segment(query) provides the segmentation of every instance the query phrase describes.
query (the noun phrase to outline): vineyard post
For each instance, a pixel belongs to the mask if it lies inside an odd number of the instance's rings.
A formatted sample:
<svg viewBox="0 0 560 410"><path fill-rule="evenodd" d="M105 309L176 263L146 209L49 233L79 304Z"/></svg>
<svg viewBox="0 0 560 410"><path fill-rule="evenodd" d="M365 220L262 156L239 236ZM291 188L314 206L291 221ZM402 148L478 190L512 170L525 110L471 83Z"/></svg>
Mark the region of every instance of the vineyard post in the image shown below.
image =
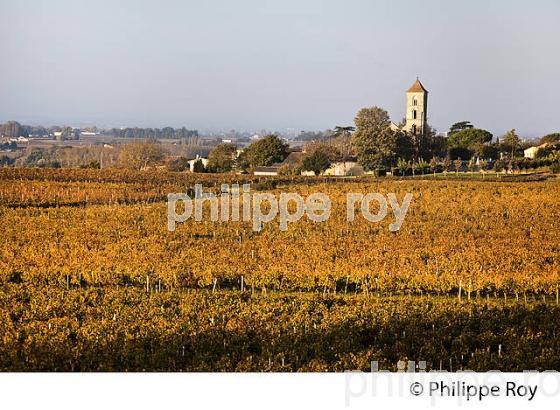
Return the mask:
<svg viewBox="0 0 560 410"><path fill-rule="evenodd" d="M461 301L462 289L462 280L460 280L459 284L459 288L458 297L459 301Z"/></svg>
<svg viewBox="0 0 560 410"><path fill-rule="evenodd" d="M158 278L158 293L161 293L161 278Z"/></svg>
<svg viewBox="0 0 560 410"><path fill-rule="evenodd" d="M559 287L557 284L556 289L556 303L558 306L559 302Z"/></svg>
<svg viewBox="0 0 560 410"><path fill-rule="evenodd" d="M146 293L149 293L149 275L146 275Z"/></svg>
<svg viewBox="0 0 560 410"><path fill-rule="evenodd" d="M469 280L468 295L468 299L470 302L471 298L472 284L472 280Z"/></svg>
<svg viewBox="0 0 560 410"><path fill-rule="evenodd" d="M217 284L217 278L214 278L213 283L212 293L215 293Z"/></svg>
<svg viewBox="0 0 560 410"><path fill-rule="evenodd" d="M66 280L67 290L71 289L70 288L70 275L66 275Z"/></svg>
<svg viewBox="0 0 560 410"><path fill-rule="evenodd" d="M349 276L347 275L345 284L345 288L344 292L346 295L347 291L349 279Z"/></svg>
<svg viewBox="0 0 560 410"><path fill-rule="evenodd" d="M244 289L244 278L242 274L241 276L241 280L240 284L241 282L240 288L243 293Z"/></svg>

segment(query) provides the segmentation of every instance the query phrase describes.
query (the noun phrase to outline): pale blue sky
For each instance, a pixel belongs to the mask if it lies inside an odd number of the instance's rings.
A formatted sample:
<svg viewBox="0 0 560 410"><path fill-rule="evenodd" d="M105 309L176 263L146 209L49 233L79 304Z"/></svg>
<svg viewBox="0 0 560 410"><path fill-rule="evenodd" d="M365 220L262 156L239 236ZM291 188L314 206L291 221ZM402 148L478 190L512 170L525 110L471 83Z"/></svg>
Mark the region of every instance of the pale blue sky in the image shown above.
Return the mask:
<svg viewBox="0 0 560 410"><path fill-rule="evenodd" d="M404 116L404 93L418 75L430 93L428 121L439 130L445 131L453 121L468 120L497 134L514 127L527 137L560 129L560 0L383 1L257 0L154 1L0 0L0 120L14 119L26 123L92 123L108 126L184 126L202 129L321 129L352 123L359 107L378 105L387 109L396 122Z"/></svg>

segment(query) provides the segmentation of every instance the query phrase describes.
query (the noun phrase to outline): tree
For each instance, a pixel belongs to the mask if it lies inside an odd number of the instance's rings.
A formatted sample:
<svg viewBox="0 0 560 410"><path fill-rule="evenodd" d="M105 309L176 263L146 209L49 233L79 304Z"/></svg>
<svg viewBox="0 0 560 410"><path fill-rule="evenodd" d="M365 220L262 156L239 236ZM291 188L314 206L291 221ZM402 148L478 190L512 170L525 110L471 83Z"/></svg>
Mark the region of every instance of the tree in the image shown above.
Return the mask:
<svg viewBox="0 0 560 410"><path fill-rule="evenodd" d="M350 126L336 126L333 133L332 137L329 139L328 143L337 149L340 152L343 162L353 155L352 146L352 134L356 127Z"/></svg>
<svg viewBox="0 0 560 410"><path fill-rule="evenodd" d="M560 132L556 133L553 133L543 136L540 141L540 144L551 143L553 144L556 143L560 142Z"/></svg>
<svg viewBox="0 0 560 410"><path fill-rule="evenodd" d="M458 160L453 161L453 164L456 171L457 176L462 165L462 161L461 158L456 159Z"/></svg>
<svg viewBox="0 0 560 410"><path fill-rule="evenodd" d="M488 167L488 162L485 160L480 160L479 163L480 171L482 174L484 179L486 171L487 165Z"/></svg>
<svg viewBox="0 0 560 410"><path fill-rule="evenodd" d="M510 159L513 159L518 152L521 147L522 141L516 133L514 128L505 134L501 139L501 147L504 152L508 152L510 155Z"/></svg>
<svg viewBox="0 0 560 410"><path fill-rule="evenodd" d="M438 143L442 143L436 137L436 131L430 125L426 125L424 128L422 133L406 133L406 139L398 138L397 145L397 149L400 153L404 149L411 149L411 159L416 160L420 158L425 159L431 158L436 152L438 148Z"/></svg>
<svg viewBox="0 0 560 410"><path fill-rule="evenodd" d="M390 129L390 121L388 112L378 107L362 108L355 117L356 130L352 138L352 146L358 158L358 162L363 166L366 171L377 170L389 167L394 161L397 148L396 143L396 133Z"/></svg>
<svg viewBox="0 0 560 410"><path fill-rule="evenodd" d="M321 152L327 156L330 162L336 162L342 160L342 155L338 148L333 145L329 143L323 142L311 142L306 144L304 150L306 154L312 154L316 152Z"/></svg>
<svg viewBox="0 0 560 410"><path fill-rule="evenodd" d="M473 128L469 128L458 132L454 134L448 138L448 147L452 148L455 147L467 148L468 149L473 150L477 144L484 144L488 143L492 141L493 135L488 131L481 129Z"/></svg>
<svg viewBox="0 0 560 410"><path fill-rule="evenodd" d="M11 138L16 138L20 136L27 137L28 133L25 131L25 127L20 124L19 122L15 121L9 121L4 124L0 124L0 136L5 136Z"/></svg>
<svg viewBox="0 0 560 410"><path fill-rule="evenodd" d="M120 149L118 161L121 167L136 169L143 169L149 166L155 165L161 162L164 157L165 152L160 143L153 141L144 141L142 142L137 142L125 144Z"/></svg>
<svg viewBox="0 0 560 410"><path fill-rule="evenodd" d="M189 162L186 157L180 157L178 158L173 160L168 163L167 166L168 170L174 172L182 172L187 170L190 169Z"/></svg>
<svg viewBox="0 0 560 410"><path fill-rule="evenodd" d="M455 123L450 127L450 128L448 132L448 137L450 137L455 134L461 131L466 129L470 129L474 128L470 121L463 121Z"/></svg>
<svg viewBox="0 0 560 410"><path fill-rule="evenodd" d="M419 158L416 162L417 166L417 169L419 169L422 175L423 175L429 166L429 165L423 158Z"/></svg>
<svg viewBox="0 0 560 410"><path fill-rule="evenodd" d="M474 150L474 155L478 157L478 158L482 158L497 159L499 156L499 151L496 145L494 144L488 144L490 145L477 143L473 148Z"/></svg>
<svg viewBox="0 0 560 410"><path fill-rule="evenodd" d="M408 169L409 169L410 165L408 161L402 158L400 158L397 160L397 164L396 166L401 176L405 176Z"/></svg>
<svg viewBox="0 0 560 410"><path fill-rule="evenodd" d="M275 135L268 135L254 142L246 148L241 158L242 162L242 167L251 168L259 166L268 166L274 163L283 161L288 156L288 145Z"/></svg>
<svg viewBox="0 0 560 410"><path fill-rule="evenodd" d="M437 169L439 164L439 162L437 158L433 156L429 164L431 170L432 170L434 178L435 178Z"/></svg>
<svg viewBox="0 0 560 410"><path fill-rule="evenodd" d="M473 152L467 148L463 147L450 147L448 151L448 156L453 160L464 158L471 158L473 154Z"/></svg>
<svg viewBox="0 0 560 410"><path fill-rule="evenodd" d="M433 156L441 158L447 156L447 138L442 135L437 135L434 133L430 136L429 141L428 153Z"/></svg>
<svg viewBox="0 0 560 410"><path fill-rule="evenodd" d="M331 162L327 154L320 150L316 150L310 154L305 155L302 161L302 169L305 171L313 171L317 176L323 172L330 167Z"/></svg>
<svg viewBox="0 0 560 410"><path fill-rule="evenodd" d="M496 173L496 176L498 176L498 173L503 171L505 168L505 164L503 160L501 159L499 159L494 162L493 168Z"/></svg>
<svg viewBox="0 0 560 410"><path fill-rule="evenodd" d="M208 168L214 172L229 172L233 167L235 162L236 146L230 143L223 143L218 145L209 153L208 160Z"/></svg>
<svg viewBox="0 0 560 410"><path fill-rule="evenodd" d="M197 159L193 164L193 172L198 173L202 173L206 172L206 167L205 167L203 162L201 159Z"/></svg>
<svg viewBox="0 0 560 410"><path fill-rule="evenodd" d="M442 162L442 167L444 171L445 175L448 172L451 167L451 161L450 157L445 157Z"/></svg>
<svg viewBox="0 0 560 410"><path fill-rule="evenodd" d="M406 160L414 160L417 156L417 151L415 146L415 142L413 139L413 135L405 132L397 131L395 132L396 140L396 154L397 158L402 158Z"/></svg>
<svg viewBox="0 0 560 410"><path fill-rule="evenodd" d="M536 153L536 158L546 158L552 155L556 152L560 151L560 142L552 143L548 142L546 146L539 148L537 152Z"/></svg>

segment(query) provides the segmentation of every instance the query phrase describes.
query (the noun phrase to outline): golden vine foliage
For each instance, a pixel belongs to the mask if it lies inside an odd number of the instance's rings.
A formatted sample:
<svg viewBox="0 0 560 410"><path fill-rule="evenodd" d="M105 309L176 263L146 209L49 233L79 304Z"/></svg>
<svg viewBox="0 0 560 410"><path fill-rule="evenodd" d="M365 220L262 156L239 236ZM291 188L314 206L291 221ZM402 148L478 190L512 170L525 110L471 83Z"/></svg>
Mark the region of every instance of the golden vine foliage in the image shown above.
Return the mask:
<svg viewBox="0 0 560 410"><path fill-rule="evenodd" d="M261 232L253 232L249 222L211 222L208 216L201 223L190 220L178 226L175 232L167 231L167 208L162 199L170 192L181 192L193 185L180 187L178 181L163 183L160 175L154 173L152 183L99 182L102 174L91 181L22 181L14 178L0 182L0 198L18 197L25 186L31 193L21 201L26 207L16 206L17 201L4 200L11 205L0 207L3 234L0 240L0 280L5 283L15 276L33 284L58 283L64 286L69 278L74 283L97 285L133 284L144 287L146 276L153 286L194 288L207 287L237 288L243 276L244 285L256 289L311 290L377 292L458 292L496 292L518 295L523 292L555 294L559 281L560 181L505 183L492 182L384 180L363 182L307 184L304 179L273 189L273 193L296 192L305 197L315 192L323 192L331 198L333 207L330 219L322 224L305 219L290 224L286 232L279 231L278 220L267 224ZM402 228L397 234L390 232L387 225L394 221L391 212L382 223L370 223L358 214L354 223L346 222L346 196L347 192L395 192L400 200L410 191L414 197ZM29 206L57 194L72 202L92 197L92 202L79 206L49 206L50 200L37 207ZM214 187L203 174L200 182Z"/></svg>
<svg viewBox="0 0 560 410"><path fill-rule="evenodd" d="M560 369L558 314L560 199L560 180L521 182L367 179L349 181L299 178L262 178L233 175L203 175L115 170L0 169L0 370L122 371L126 370L253 371L317 371L368 370L371 360L378 360L384 368L394 369L397 360L428 360L428 368L438 368L440 360L454 369L489 370ZM257 234L248 222L211 222L207 213L203 222L187 221L168 232L166 193L185 191L197 183L214 192L221 183L252 183L253 190L267 189L274 193L297 192L304 197L319 191L330 196L333 206L330 220L317 224L304 218L281 232L277 220L269 223ZM346 193L395 192L400 201L408 191L415 195L400 232L390 233L391 213L381 224L368 222L358 215L353 223L346 222Z"/></svg>

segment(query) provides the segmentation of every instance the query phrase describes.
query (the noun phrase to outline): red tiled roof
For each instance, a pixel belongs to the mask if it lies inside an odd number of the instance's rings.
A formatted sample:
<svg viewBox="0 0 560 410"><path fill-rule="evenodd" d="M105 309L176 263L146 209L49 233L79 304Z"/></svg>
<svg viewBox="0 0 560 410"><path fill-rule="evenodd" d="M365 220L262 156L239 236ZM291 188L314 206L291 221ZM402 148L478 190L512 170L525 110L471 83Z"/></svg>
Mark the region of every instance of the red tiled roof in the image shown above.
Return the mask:
<svg viewBox="0 0 560 410"><path fill-rule="evenodd" d="M406 91L409 92L423 92L427 93L428 91L426 90L418 79L416 79L416 80L412 86Z"/></svg>

